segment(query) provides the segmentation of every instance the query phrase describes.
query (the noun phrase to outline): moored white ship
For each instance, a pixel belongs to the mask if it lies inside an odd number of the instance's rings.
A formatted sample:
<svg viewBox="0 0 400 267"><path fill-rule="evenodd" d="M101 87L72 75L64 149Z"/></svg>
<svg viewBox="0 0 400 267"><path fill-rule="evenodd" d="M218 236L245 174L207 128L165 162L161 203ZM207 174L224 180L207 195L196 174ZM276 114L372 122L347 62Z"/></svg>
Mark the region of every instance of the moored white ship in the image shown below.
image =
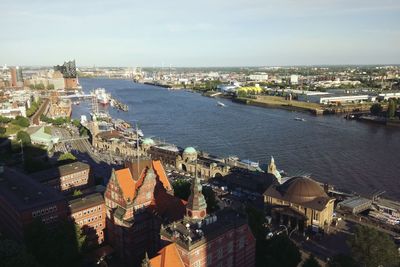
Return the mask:
<svg viewBox="0 0 400 267"><path fill-rule="evenodd" d="M107 94L104 88L96 88L92 93L96 98L98 102L99 103L103 105L107 105L109 104L111 99L111 96L108 92Z"/></svg>

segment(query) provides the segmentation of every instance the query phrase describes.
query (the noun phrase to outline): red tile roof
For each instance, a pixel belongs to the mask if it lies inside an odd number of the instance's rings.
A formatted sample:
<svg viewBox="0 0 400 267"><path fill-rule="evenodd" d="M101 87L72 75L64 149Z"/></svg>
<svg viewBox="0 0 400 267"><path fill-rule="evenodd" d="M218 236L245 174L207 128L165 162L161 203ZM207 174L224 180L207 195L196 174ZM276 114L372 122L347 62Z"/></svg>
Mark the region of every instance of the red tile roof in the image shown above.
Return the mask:
<svg viewBox="0 0 400 267"><path fill-rule="evenodd" d="M166 190L168 191L172 190L172 187L167 177L164 169L160 160L154 160L153 163L153 168L159 179L163 185Z"/></svg>
<svg viewBox="0 0 400 267"><path fill-rule="evenodd" d="M119 185L120 185L121 189L123 193L123 196L125 200L130 199L131 201L134 199L136 192L136 184L132 177L131 173L129 168L125 168L120 170L115 171L115 175Z"/></svg>
<svg viewBox="0 0 400 267"><path fill-rule="evenodd" d="M166 246L160 250L156 256L151 259L150 260L150 265L153 267L184 267L183 261L182 260L176 247L175 243L171 243Z"/></svg>

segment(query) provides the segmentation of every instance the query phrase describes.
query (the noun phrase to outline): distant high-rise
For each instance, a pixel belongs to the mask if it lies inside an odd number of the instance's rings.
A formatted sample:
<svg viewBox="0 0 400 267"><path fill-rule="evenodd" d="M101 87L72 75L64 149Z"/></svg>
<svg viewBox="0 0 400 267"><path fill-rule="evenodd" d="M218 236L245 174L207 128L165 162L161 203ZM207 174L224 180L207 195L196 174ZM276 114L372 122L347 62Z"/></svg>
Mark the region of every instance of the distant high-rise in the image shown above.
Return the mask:
<svg viewBox="0 0 400 267"><path fill-rule="evenodd" d="M58 65L54 66L54 70L56 71L60 71L63 75L64 78L76 78L77 76L76 65L75 60L70 61L64 62L64 64L62 65Z"/></svg>
<svg viewBox="0 0 400 267"><path fill-rule="evenodd" d="M23 82L23 79L22 68L21 68L17 66L16 69L16 81L19 82Z"/></svg>
<svg viewBox="0 0 400 267"><path fill-rule="evenodd" d="M10 70L11 78L10 82L12 87L16 87L17 85L17 71L15 67L12 67Z"/></svg>
<svg viewBox="0 0 400 267"><path fill-rule="evenodd" d="M75 60L71 60L73 61L67 61L66 63L65 61L63 65L58 65L54 66L54 70L57 71L61 72L63 76L65 85L65 88L70 89L74 89L78 87L77 73Z"/></svg>

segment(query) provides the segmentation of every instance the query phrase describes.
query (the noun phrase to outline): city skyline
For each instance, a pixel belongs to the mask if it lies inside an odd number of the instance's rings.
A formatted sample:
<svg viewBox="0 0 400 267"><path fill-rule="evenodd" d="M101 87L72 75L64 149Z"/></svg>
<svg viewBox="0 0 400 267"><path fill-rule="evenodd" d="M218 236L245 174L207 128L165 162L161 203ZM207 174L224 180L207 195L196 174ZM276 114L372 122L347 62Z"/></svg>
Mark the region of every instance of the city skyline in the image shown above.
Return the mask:
<svg viewBox="0 0 400 267"><path fill-rule="evenodd" d="M253 1L249 4L245 1L203 1L199 3L189 3L181 1L168 2L158 1L133 3L121 0L117 1L54 2L44 1L29 2L25 1L1 3L0 7L3 11L0 21L5 27L3 36L7 36L0 44L0 64L15 65L53 65L61 60L74 58L79 66L157 66L190 67L322 65L393 64L400 64L400 51L396 46L400 41L400 32L396 27L400 22L398 14L400 3L388 0L378 3L374 1L313 1Z"/></svg>

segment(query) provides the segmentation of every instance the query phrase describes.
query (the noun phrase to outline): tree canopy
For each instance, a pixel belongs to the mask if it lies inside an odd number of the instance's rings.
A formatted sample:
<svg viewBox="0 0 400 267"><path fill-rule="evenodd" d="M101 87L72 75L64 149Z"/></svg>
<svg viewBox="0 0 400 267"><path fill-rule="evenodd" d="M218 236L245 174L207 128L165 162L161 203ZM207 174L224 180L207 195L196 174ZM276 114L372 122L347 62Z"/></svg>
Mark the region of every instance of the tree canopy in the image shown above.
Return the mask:
<svg viewBox="0 0 400 267"><path fill-rule="evenodd" d="M11 119L6 117L0 116L0 123L7 123L11 122Z"/></svg>
<svg viewBox="0 0 400 267"><path fill-rule="evenodd" d="M28 127L30 124L29 119L26 118L21 116L16 116L16 117L13 121L12 119L12 123L22 127Z"/></svg>
<svg viewBox="0 0 400 267"><path fill-rule="evenodd" d="M172 185L174 189L175 196L176 196L186 201L189 197L191 192L190 193L191 187L191 183L182 179L177 179ZM207 203L207 212L212 212L217 210L218 209L217 200L216 200L214 191L211 188L207 187L203 187L202 192L204 196Z"/></svg>
<svg viewBox="0 0 400 267"><path fill-rule="evenodd" d="M387 114L388 119L389 118L391 118L395 117L396 111L396 100L392 99L389 99Z"/></svg>
<svg viewBox="0 0 400 267"><path fill-rule="evenodd" d="M310 254L310 255L302 265L302 267L321 267L321 266L315 258L313 254Z"/></svg>
<svg viewBox="0 0 400 267"><path fill-rule="evenodd" d="M355 234L349 239L349 243L351 250L352 256L359 265L367 267L385 266L398 266L400 258L395 244L393 240L388 235L377 230L376 229L364 226L357 226L355 230Z"/></svg>
<svg viewBox="0 0 400 267"><path fill-rule="evenodd" d="M380 115L383 109L382 108L381 104L379 103L375 103L371 106L370 110L371 114L376 116Z"/></svg>
<svg viewBox="0 0 400 267"><path fill-rule="evenodd" d="M27 132L23 131L19 131L17 134L17 140L20 140L21 141L23 145L27 145L31 144L31 140L30 136Z"/></svg>
<svg viewBox="0 0 400 267"><path fill-rule="evenodd" d="M26 252L25 248L16 242L12 240L5 239L0 241L0 266L5 267L38 267L40 266L34 257L30 254Z"/></svg>
<svg viewBox="0 0 400 267"><path fill-rule="evenodd" d="M76 161L77 158L72 154L68 152L66 153L65 153L59 156L58 161L63 164L66 163Z"/></svg>
<svg viewBox="0 0 400 267"><path fill-rule="evenodd" d="M329 263L328 267L359 267L355 261L351 256L347 255L337 255L333 257Z"/></svg>
<svg viewBox="0 0 400 267"><path fill-rule="evenodd" d="M85 243L85 239L79 226L70 221L63 221L50 228L39 220L36 220L27 227L25 233L25 241L28 252L32 253L40 264L50 267L55 266L67 267L72 266L77 266L80 260L83 247Z"/></svg>
<svg viewBox="0 0 400 267"><path fill-rule="evenodd" d="M283 266L288 267L297 267L301 260L301 255L299 250L297 246L290 240L286 234L281 234L275 236L269 240L257 240L256 254L259 255L257 259L256 265L258 266L279 267Z"/></svg>

